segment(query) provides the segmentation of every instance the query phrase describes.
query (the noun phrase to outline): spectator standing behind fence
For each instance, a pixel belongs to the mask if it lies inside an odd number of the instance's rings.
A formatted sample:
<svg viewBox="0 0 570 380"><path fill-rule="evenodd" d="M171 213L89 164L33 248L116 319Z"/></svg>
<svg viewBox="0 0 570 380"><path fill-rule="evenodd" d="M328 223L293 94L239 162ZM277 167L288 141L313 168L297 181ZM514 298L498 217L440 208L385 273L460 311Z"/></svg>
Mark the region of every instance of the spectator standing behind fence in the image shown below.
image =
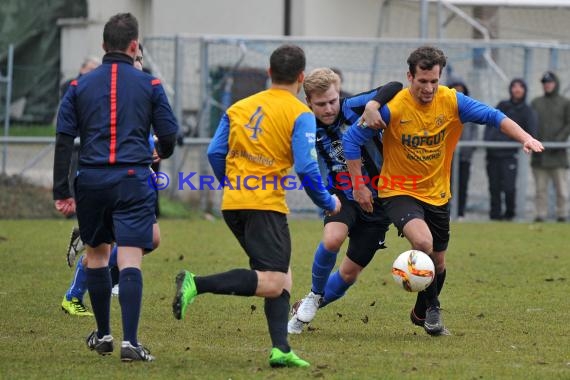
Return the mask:
<svg viewBox="0 0 570 380"><path fill-rule="evenodd" d="M79 79L81 76L86 74L98 67L101 63L100 59L96 57L86 57L81 66L78 73L77 77L68 80L63 83L60 87L60 99L62 99L69 87L72 81Z"/></svg>
<svg viewBox="0 0 570 380"><path fill-rule="evenodd" d="M459 156L458 187L457 191L458 207L457 218L463 218L464 216L467 203L468 187L471 169L472 156L476 148L474 147L460 147L458 158ZM479 128L477 124L470 122L463 123L463 130L459 141L471 141L479 139ZM469 92L465 83L458 80L449 84L448 87L469 96Z"/></svg>
<svg viewBox="0 0 570 380"><path fill-rule="evenodd" d="M548 216L548 185L550 180L554 183L556 194L556 213L557 221L564 222L567 217L568 188L567 183L567 169L569 165L566 148L550 148L540 155L532 155L531 164L535 180L536 192L536 211L535 222L543 222ZM541 78L544 92L543 96L533 99L531 106L536 111L538 118L537 138L546 142L566 142L570 134L570 100L559 94L559 80L555 73L547 70Z"/></svg>
<svg viewBox="0 0 570 380"><path fill-rule="evenodd" d="M487 148L486 155L487 164L486 168L488 177L490 198L490 211L489 216L491 220L503 220L510 221L515 217L516 203L516 181L518 165L518 157L519 147L508 148ZM507 116L519 124L529 135L536 136L536 116L534 110L526 103L527 85L523 79L515 78L510 82L509 89L510 98L500 101L496 108L500 110ZM484 141L515 142L510 138L493 127L487 126L484 133ZM505 208L503 214L503 196Z"/></svg>

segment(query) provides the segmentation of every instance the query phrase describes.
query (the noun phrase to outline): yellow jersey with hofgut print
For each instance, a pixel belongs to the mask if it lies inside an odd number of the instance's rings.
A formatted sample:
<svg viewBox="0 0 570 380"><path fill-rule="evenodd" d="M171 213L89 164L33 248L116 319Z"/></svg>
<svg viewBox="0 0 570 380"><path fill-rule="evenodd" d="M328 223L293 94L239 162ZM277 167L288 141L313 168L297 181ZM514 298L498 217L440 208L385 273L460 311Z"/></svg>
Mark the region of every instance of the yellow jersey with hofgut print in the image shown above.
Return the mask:
<svg viewBox="0 0 570 380"><path fill-rule="evenodd" d="M293 165L292 138L295 125L302 114L310 113L313 124L315 118L308 107L288 91L279 89L267 89L237 102L226 111L229 119L228 150L226 158L226 175L228 183L225 184L221 210L249 209L262 210L271 210L283 213L289 213L285 197L285 189L296 177L285 178ZM314 131L316 127L312 126L313 136L310 138L314 140Z"/></svg>
<svg viewBox="0 0 570 380"><path fill-rule="evenodd" d="M450 188L451 160L463 128L458 112L458 104L455 90L440 85L430 104L420 104L412 96L408 88L401 90L387 105L390 115L390 122L383 134L384 150L384 159L379 184L379 197L384 198L399 195L408 195L425 202L437 206L446 204L451 197Z"/></svg>

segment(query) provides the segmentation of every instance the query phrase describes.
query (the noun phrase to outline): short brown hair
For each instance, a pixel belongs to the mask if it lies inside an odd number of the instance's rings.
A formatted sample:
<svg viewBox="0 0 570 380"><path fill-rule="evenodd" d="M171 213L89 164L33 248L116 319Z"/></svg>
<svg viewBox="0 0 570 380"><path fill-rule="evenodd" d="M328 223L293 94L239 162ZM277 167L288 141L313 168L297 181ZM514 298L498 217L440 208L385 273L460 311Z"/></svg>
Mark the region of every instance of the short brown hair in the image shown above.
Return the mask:
<svg viewBox="0 0 570 380"><path fill-rule="evenodd" d="M130 13L120 13L111 17L104 26L103 37L103 41L106 52L117 51L125 51L128 47L131 41L138 39L138 20Z"/></svg>
<svg viewBox="0 0 570 380"><path fill-rule="evenodd" d="M309 73L305 78L303 85L304 91L307 98L310 98L312 94L317 93L322 93L328 90L333 84L337 90L340 91L340 77L332 69L328 68L316 68Z"/></svg>
<svg viewBox="0 0 570 380"><path fill-rule="evenodd" d="M301 47L294 45L282 45L271 54L270 59L271 79L273 83L282 84L291 84L297 81L298 76L305 70L306 62L305 53Z"/></svg>
<svg viewBox="0 0 570 380"><path fill-rule="evenodd" d="M431 70L435 66L439 65L440 69L440 77L443 69L446 65L446 57L442 50L438 48L431 46L421 46L412 52L407 60L409 67L409 72L415 77L417 67L423 70Z"/></svg>

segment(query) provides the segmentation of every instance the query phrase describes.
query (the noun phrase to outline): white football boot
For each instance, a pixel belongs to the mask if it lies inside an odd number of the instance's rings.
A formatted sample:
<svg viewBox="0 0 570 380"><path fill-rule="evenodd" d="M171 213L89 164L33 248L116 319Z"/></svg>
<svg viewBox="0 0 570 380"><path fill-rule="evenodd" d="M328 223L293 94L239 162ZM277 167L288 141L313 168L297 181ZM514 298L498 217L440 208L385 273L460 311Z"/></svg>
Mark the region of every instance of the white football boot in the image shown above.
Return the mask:
<svg viewBox="0 0 570 380"><path fill-rule="evenodd" d="M322 301L322 296L311 291L301 302L297 311L296 317L300 322L307 323L311 322L314 318L319 307Z"/></svg>
<svg viewBox="0 0 570 380"><path fill-rule="evenodd" d="M289 321L287 327L289 335L290 334L301 334L303 331L305 323L301 322L297 318L295 314Z"/></svg>

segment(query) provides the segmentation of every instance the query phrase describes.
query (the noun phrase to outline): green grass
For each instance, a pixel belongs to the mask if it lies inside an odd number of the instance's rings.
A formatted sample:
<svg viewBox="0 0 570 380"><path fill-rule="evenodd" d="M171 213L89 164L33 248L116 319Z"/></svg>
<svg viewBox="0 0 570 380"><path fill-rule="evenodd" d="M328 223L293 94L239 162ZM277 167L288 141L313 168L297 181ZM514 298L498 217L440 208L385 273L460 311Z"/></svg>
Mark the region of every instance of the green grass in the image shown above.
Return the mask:
<svg viewBox="0 0 570 380"><path fill-rule="evenodd" d="M184 219L197 217L202 215L201 211L197 209L192 207L189 202L185 202L169 198L167 195L159 193L160 212L161 217L168 218Z"/></svg>
<svg viewBox="0 0 570 380"><path fill-rule="evenodd" d="M28 137L55 137L55 125L38 125L34 124L30 125L24 125L12 124L9 129L9 136ZM4 134L2 126L2 136Z"/></svg>
<svg viewBox="0 0 570 380"><path fill-rule="evenodd" d="M95 378L194 379L395 379L410 378L435 379L570 379L570 331L567 324L569 302L570 256L567 244L570 226L563 224L530 225L509 223L455 224L447 257L448 277L441 298L444 320L454 336L433 338L409 322L408 313L416 297L395 287L389 271L392 260L409 246L391 230L387 250L381 251L344 298L320 310L309 331L289 339L297 354L313 363L309 369L269 369L267 358L270 346L261 298L202 295L190 306L185 321L175 321L171 313L174 276L182 267L202 275L247 265L247 260L236 241L222 221L161 220L162 243L160 248L144 260L144 297L139 336L157 358L155 363L122 364L116 354L103 358L86 349L84 339L94 326L94 319L65 316L59 305L73 273L65 264L64 253L72 220L0 221L0 341L0 379L42 378L73 379ZM309 290L312 255L322 231L321 222L291 220L294 282L292 299L301 298ZM116 341L121 339L120 312L117 299L112 300L112 327Z"/></svg>

